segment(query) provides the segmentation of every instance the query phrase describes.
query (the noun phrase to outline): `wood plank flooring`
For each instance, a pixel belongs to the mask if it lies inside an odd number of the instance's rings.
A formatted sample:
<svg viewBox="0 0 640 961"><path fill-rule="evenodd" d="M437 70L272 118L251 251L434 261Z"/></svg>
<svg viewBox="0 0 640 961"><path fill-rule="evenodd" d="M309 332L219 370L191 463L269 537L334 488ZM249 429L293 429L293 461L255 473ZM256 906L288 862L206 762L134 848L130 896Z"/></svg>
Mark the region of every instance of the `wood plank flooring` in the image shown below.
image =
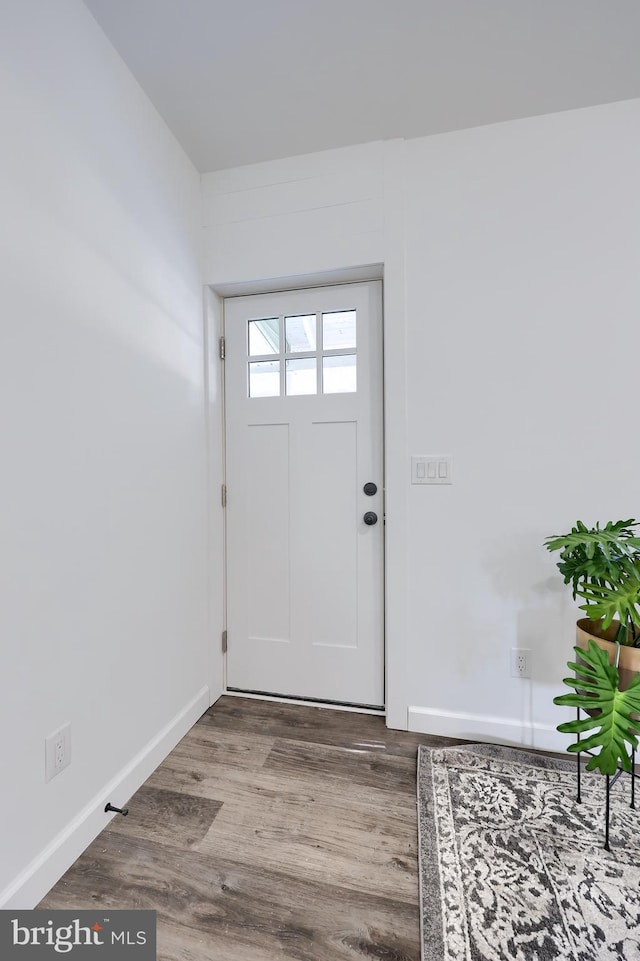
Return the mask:
<svg viewBox="0 0 640 961"><path fill-rule="evenodd" d="M417 745L423 743L441 747L454 741L387 730L381 717L225 696L204 715L129 802L129 817L116 817L41 902L39 908L142 908L158 910L158 961L420 961L415 786Z"/></svg>

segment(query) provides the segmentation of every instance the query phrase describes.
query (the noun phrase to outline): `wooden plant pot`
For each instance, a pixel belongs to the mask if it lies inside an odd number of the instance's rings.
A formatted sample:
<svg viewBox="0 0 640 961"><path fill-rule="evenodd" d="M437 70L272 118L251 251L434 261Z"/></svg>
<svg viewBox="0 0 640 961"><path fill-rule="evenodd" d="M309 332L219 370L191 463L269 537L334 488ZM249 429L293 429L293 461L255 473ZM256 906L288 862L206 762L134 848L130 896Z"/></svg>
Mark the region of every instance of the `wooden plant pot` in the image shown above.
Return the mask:
<svg viewBox="0 0 640 961"><path fill-rule="evenodd" d="M619 621L614 621L606 631L602 631L601 622L592 620L589 617L578 619L576 627L576 645L585 650L588 648L588 641L593 640L603 650L607 652L610 665L615 663L616 646L615 639L619 625ZM619 661L619 690L625 690L629 685L634 675L640 672L640 649L621 645Z"/></svg>

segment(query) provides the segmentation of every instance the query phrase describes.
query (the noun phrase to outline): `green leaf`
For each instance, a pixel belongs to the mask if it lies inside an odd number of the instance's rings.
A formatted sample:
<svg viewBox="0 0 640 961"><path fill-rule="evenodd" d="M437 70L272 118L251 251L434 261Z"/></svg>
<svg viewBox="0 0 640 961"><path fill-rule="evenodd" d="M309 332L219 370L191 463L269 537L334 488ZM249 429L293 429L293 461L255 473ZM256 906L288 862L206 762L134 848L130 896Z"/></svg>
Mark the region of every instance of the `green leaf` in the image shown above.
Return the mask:
<svg viewBox="0 0 640 961"><path fill-rule="evenodd" d="M593 727L593 719L589 716L585 716L587 717L581 718L579 722L575 720L573 721L558 725L557 729L560 733L577 734L581 734Z"/></svg>
<svg viewBox="0 0 640 961"><path fill-rule="evenodd" d="M640 719L634 716L640 713L640 676L636 673L625 692L618 689L618 669L609 663L607 654L593 640L589 640L587 651L575 646L574 650L582 663L569 662L569 667L579 672L577 677L565 679L567 685L574 688L574 693L554 697L554 704L577 707L600 712L595 716L588 716L563 723L557 727L561 733L580 734L595 729L590 736L569 746L568 751L573 752L601 749L588 761L587 770L598 770L604 774L614 774L620 765L626 772L631 770L629 747L636 748L638 744L636 735L640 733Z"/></svg>
<svg viewBox="0 0 640 961"><path fill-rule="evenodd" d="M549 551L564 550L573 550L577 548L593 548L597 546L601 548L603 544L612 544L616 550L628 553L638 546L636 543L629 544L629 548L625 547L627 543L640 540L639 538L634 538L632 528L638 524L633 518L615 523L608 522L602 530L598 523L595 528L588 529L580 520L568 535L553 535L545 540L545 545Z"/></svg>
<svg viewBox="0 0 640 961"><path fill-rule="evenodd" d="M565 584L570 584L574 600L580 597L586 602L579 606L594 621L601 620L603 629L607 629L616 618L622 626L617 638L620 643L632 645L640 641L640 537L635 536L634 529L639 524L631 518L589 528L579 520L567 535L554 535L544 540L548 551L560 551L557 565Z"/></svg>
<svg viewBox="0 0 640 961"><path fill-rule="evenodd" d="M619 560L617 573L609 576L604 584L595 582L587 583L576 589L575 593L586 600L586 604L580 605L580 609L585 610L592 619L602 619L602 625L605 631L616 617L624 625L630 621L640 628L640 565L638 561L634 563L627 558Z"/></svg>

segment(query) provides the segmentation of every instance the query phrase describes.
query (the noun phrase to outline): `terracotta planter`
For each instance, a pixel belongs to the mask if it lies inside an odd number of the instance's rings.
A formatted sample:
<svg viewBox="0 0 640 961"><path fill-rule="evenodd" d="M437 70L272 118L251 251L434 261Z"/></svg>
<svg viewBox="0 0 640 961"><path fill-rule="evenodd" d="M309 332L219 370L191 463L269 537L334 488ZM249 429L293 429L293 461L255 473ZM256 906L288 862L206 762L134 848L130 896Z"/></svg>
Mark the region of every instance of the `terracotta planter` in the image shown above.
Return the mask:
<svg viewBox="0 0 640 961"><path fill-rule="evenodd" d="M619 621L614 621L606 631L602 630L600 621L595 621L588 618L582 618L577 621L576 630L576 645L586 650L590 639L594 640L597 645L609 655L609 663L614 664L616 649L615 638L619 625ZM625 690L629 685L634 674L640 673L640 648L621 646L619 661L619 690Z"/></svg>

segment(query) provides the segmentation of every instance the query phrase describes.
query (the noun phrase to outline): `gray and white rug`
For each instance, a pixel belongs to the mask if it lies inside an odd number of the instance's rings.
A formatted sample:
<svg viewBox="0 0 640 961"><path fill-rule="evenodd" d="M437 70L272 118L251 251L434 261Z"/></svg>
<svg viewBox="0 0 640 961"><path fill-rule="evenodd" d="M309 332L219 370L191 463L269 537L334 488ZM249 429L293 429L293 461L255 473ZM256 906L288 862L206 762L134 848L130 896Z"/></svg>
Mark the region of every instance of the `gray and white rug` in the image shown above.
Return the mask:
<svg viewBox="0 0 640 961"><path fill-rule="evenodd" d="M418 759L418 807L422 948L424 961L545 961L640 961L640 810L630 810L630 776L624 775L612 789L611 853L604 851L604 778L597 774L583 775L582 804L575 803L575 762L487 744L434 750L421 747Z"/></svg>

